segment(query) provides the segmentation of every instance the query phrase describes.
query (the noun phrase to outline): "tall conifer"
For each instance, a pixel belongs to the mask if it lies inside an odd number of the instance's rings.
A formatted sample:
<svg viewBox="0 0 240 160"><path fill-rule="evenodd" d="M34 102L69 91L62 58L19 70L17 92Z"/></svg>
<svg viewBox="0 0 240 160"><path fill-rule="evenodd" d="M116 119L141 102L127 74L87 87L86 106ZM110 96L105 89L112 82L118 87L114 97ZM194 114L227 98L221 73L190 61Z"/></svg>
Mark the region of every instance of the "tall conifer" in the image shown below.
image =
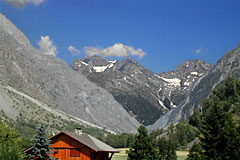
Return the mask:
<svg viewBox="0 0 240 160"><path fill-rule="evenodd" d="M200 153L194 152L199 155L200 155L201 159L205 160L238 160L240 156L240 132L239 127L233 119L233 114L234 110L238 111L237 110L238 105L240 101L239 94L240 96L240 81L233 78L229 78L224 85L215 90L211 96L204 101L203 106L203 110L200 129L201 133L200 140L200 145L202 149ZM189 160L196 160L193 158L190 158L196 156L192 153L191 157L189 156Z"/></svg>
<svg viewBox="0 0 240 160"><path fill-rule="evenodd" d="M156 151L154 147L153 148L152 140L151 136L148 135L147 130L144 126L140 126L138 129L138 134L136 136L135 141L130 148L128 152L128 160L157 160L158 158L157 152Z"/></svg>
<svg viewBox="0 0 240 160"><path fill-rule="evenodd" d="M54 160L54 158L52 158L50 154L51 154L53 149L51 148L51 144L50 140L48 140L45 136L46 134L45 129L43 125L40 125L37 129L37 133L35 137L34 137L32 141L33 143L33 147L32 152L27 156L32 160Z"/></svg>

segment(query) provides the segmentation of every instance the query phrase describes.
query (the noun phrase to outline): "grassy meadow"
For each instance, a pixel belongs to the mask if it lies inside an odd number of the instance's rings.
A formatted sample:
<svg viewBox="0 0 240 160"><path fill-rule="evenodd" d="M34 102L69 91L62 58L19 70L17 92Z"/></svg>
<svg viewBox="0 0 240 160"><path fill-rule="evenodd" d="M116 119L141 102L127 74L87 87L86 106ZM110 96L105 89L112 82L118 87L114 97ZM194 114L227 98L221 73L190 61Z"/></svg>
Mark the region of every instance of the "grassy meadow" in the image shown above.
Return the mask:
<svg viewBox="0 0 240 160"><path fill-rule="evenodd" d="M120 149L116 149L120 151L120 153L115 153L112 159L113 160L127 160L127 156L126 152L127 148L118 148ZM185 160L187 158L188 152L189 151L177 151L178 160Z"/></svg>

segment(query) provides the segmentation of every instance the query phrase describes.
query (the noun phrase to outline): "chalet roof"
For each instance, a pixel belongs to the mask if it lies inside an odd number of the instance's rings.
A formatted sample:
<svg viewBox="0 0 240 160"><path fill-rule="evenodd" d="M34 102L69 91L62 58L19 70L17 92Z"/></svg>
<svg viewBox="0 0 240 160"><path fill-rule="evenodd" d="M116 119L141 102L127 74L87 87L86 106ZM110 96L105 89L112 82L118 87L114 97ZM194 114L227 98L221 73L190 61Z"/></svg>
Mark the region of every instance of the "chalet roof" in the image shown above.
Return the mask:
<svg viewBox="0 0 240 160"><path fill-rule="evenodd" d="M97 152L105 152L114 153L118 153L119 151L106 144L90 135L83 133L80 135L79 135L75 133L65 132L61 132L55 135L48 139L52 140L56 137L61 135L63 134L70 137L71 138L81 143ZM35 147L32 147L23 152L27 153Z"/></svg>
<svg viewBox="0 0 240 160"><path fill-rule="evenodd" d="M83 133L78 135L78 134L67 132L68 133L62 132L60 133L63 133L67 135L68 135L81 143L82 143L87 146L96 151L97 152L103 151L104 152L110 152L112 153L119 152L119 151L106 144L92 136L88 134Z"/></svg>

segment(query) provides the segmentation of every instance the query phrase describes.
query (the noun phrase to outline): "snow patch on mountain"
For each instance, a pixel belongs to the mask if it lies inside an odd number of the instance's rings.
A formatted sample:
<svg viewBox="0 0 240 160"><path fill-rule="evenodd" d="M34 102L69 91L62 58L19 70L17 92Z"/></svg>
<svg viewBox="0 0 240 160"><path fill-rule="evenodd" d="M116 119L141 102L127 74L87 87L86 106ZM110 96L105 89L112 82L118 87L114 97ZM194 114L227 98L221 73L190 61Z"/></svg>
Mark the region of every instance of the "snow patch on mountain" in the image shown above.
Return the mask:
<svg viewBox="0 0 240 160"><path fill-rule="evenodd" d="M86 63L87 62L82 61L80 62L86 66L90 65Z"/></svg>
<svg viewBox="0 0 240 160"><path fill-rule="evenodd" d="M112 68L114 65L112 62L108 67L108 68Z"/></svg>
<svg viewBox="0 0 240 160"><path fill-rule="evenodd" d="M190 84L190 82L184 82L184 85L189 86Z"/></svg>
<svg viewBox="0 0 240 160"><path fill-rule="evenodd" d="M97 72L103 72L109 67L107 66L94 66L93 69Z"/></svg>
<svg viewBox="0 0 240 160"><path fill-rule="evenodd" d="M97 72L103 72L108 68L112 68L117 61L116 60L112 61L108 61L111 63L105 66L94 66L93 69ZM87 63L87 65L88 65L88 64Z"/></svg>
<svg viewBox="0 0 240 160"><path fill-rule="evenodd" d="M164 104L161 100L158 99L159 105L163 107L164 109L169 110Z"/></svg>
<svg viewBox="0 0 240 160"><path fill-rule="evenodd" d="M198 72L191 72L190 74L194 75L198 75Z"/></svg>
<svg viewBox="0 0 240 160"><path fill-rule="evenodd" d="M117 62L117 60L111 61L113 60L108 61L113 64Z"/></svg>
<svg viewBox="0 0 240 160"><path fill-rule="evenodd" d="M176 86L176 87L181 85L180 82L181 84L181 80L177 78L169 79L162 77L158 75L154 74L155 76L162 79L170 84L170 85L175 86Z"/></svg>

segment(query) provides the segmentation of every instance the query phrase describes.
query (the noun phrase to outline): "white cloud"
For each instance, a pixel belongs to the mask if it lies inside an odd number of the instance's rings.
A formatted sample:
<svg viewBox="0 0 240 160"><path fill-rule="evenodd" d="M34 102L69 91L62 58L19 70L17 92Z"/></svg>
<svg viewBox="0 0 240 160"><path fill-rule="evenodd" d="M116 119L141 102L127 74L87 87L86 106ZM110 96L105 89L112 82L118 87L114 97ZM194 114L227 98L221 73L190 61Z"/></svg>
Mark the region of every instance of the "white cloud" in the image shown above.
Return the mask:
<svg viewBox="0 0 240 160"><path fill-rule="evenodd" d="M30 3L28 4L33 4L37 6L38 5L44 2L45 1L47 0L2 0L7 2L15 7L23 7L24 5Z"/></svg>
<svg viewBox="0 0 240 160"><path fill-rule="evenodd" d="M41 36L41 39L38 44L40 46L40 50L43 54L56 56L57 49L55 45L54 46L52 40L50 40L49 36Z"/></svg>
<svg viewBox="0 0 240 160"><path fill-rule="evenodd" d="M98 55L101 54L102 50L94 47L85 47L84 50L85 48L85 53L90 56Z"/></svg>
<svg viewBox="0 0 240 160"><path fill-rule="evenodd" d="M79 50L74 47L70 45L68 48L69 52L71 52L73 56L78 56L80 54L80 50Z"/></svg>
<svg viewBox="0 0 240 160"><path fill-rule="evenodd" d="M104 49L97 48L93 47L85 47L85 53L90 56L96 55L111 56L123 57L128 56L139 56L137 57L142 58L145 54L145 52L141 49L135 49L132 47L124 45L121 43L117 43L112 46L108 47Z"/></svg>
<svg viewBox="0 0 240 160"><path fill-rule="evenodd" d="M199 48L194 51L196 54L200 54L203 50L203 48L201 47Z"/></svg>

